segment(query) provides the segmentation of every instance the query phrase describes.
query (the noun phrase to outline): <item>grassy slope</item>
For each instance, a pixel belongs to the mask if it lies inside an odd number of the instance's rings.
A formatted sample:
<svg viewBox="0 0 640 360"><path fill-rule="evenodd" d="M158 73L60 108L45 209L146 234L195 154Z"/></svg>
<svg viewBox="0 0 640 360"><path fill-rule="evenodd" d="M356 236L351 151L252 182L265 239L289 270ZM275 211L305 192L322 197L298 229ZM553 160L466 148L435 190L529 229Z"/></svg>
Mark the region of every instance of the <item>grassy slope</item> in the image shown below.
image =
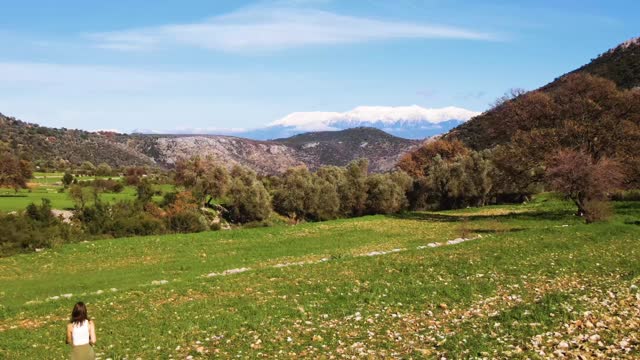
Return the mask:
<svg viewBox="0 0 640 360"><path fill-rule="evenodd" d="M0 259L0 358L66 358L67 350L62 342L65 320L75 300L87 301L98 326L99 342L96 350L104 358L183 358L187 355L207 357L211 355L279 358L347 356L370 352L385 356L427 358L440 354L452 358L474 356L535 358L542 349L548 357L560 341L599 334L602 344L580 341L581 347L598 351L623 351L620 342L626 338L630 347L637 346L640 299L630 293L629 286L640 281L640 226L631 224L640 217L639 203L617 203L617 216L613 222L586 226L572 216L570 205L545 197L530 204L436 213L413 213L400 217L369 217L287 227L264 228L196 234L108 240L68 245L55 250ZM463 216L469 220L466 227L483 238L461 244L417 250L417 246L458 237ZM234 275L206 278L201 275L244 267L252 270ZM331 261L273 269L276 263L318 260L327 257ZM407 251L372 257L354 256L376 250L387 250L406 247ZM606 323L607 327L588 328L586 321ZM46 300L67 293L74 294L68 299ZM168 280L164 285L151 285L157 280ZM576 342L569 351L580 351ZM639 356L637 349L626 355Z"/></svg>

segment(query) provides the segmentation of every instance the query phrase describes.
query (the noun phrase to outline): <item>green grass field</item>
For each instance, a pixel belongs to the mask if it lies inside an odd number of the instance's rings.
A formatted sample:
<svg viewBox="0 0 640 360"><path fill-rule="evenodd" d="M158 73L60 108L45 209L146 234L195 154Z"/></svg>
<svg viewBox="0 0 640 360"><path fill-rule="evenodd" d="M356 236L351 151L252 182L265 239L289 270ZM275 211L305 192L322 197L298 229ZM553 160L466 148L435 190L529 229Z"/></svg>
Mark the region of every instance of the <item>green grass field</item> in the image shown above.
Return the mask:
<svg viewBox="0 0 640 360"><path fill-rule="evenodd" d="M73 209L74 204L67 191L60 193L62 173L34 173L34 177L30 182L30 189L21 189L16 193L14 189L6 188L0 188L0 211L5 212L24 210L30 203L40 204L43 198L51 200L53 209ZM113 202L123 200L134 200L137 192L134 186L126 186L124 190L120 193L104 193L100 195L102 200L108 202ZM156 187L164 193L174 190L174 185L164 184ZM118 180L120 177L81 177L80 180L85 181L89 181L95 179L110 179ZM158 196L153 199L160 201L162 197Z"/></svg>
<svg viewBox="0 0 640 360"><path fill-rule="evenodd" d="M640 285L640 202L616 202L616 216L611 222L586 225L572 215L572 206L544 194L527 205L499 206L443 212L417 212L394 217L375 216L318 223L193 234L116 239L66 245L56 249L0 259L0 358L67 359L68 349L63 343L65 323L75 301L86 301L97 325L98 341L96 351L101 359L238 358L437 358L548 358L558 351L573 359L576 355L638 358L640 297L634 287ZM467 232L473 240L449 245L445 243ZM437 242L443 246L426 246Z"/></svg>

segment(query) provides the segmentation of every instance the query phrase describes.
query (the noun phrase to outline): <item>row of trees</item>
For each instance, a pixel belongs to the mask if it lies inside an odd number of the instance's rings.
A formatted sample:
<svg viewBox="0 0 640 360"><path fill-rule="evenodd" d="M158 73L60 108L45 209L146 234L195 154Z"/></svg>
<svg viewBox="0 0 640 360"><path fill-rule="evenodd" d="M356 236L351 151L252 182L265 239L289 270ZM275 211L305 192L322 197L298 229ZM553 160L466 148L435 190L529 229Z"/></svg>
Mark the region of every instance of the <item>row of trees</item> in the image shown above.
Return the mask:
<svg viewBox="0 0 640 360"><path fill-rule="evenodd" d="M624 187L626 176L622 162L604 156L597 158L587 150L581 150L553 147L548 156L538 159L532 156L523 154L527 148L522 143L496 147L490 150L474 151L467 148L459 141L435 140L426 143L416 151L407 155L399 162L398 166L414 177L413 189L408 196L414 209L427 208L449 209L470 206L482 206L488 203L519 202L527 199L530 195L546 189L560 192L575 203L578 209L577 214L590 222L606 217L608 211L606 201L613 192Z"/></svg>
<svg viewBox="0 0 640 360"><path fill-rule="evenodd" d="M271 178L269 183L273 199L273 206L278 213L296 220L313 220L318 221L345 217L360 216L366 214L384 214L400 212L408 207L408 201L406 195L411 187L412 179L405 173L400 171L384 174L377 174L369 175L368 170L368 160L358 160L343 168L333 166L323 167L313 174L305 167L298 167L290 169L281 176Z"/></svg>
<svg viewBox="0 0 640 360"><path fill-rule="evenodd" d="M369 214L392 213L402 211L408 207L408 200L406 196L412 185L412 180L406 173L399 171L386 174L368 174L368 160L355 161L345 167L326 166L313 173L305 167L295 167L278 176L258 177L253 171L237 166L229 171L213 159L195 158L178 161L175 174L176 184L189 190L203 205L220 210L229 221L240 223L265 220L272 210L295 221L307 220L316 221Z"/></svg>
<svg viewBox="0 0 640 360"><path fill-rule="evenodd" d="M324 220L368 214L390 213L402 211L408 207L407 193L411 190L413 180L406 173L399 171L386 174L369 174L367 160L356 161L345 167L325 167L314 173L302 167L290 169L282 175L261 177L247 168L236 166L229 170L210 159L195 158L178 161L175 173L177 191L165 193L160 201L157 196L163 195L150 177L140 178L136 186L135 200L105 202L101 193L121 190L122 182L109 180L79 181L75 183L68 178L70 196L75 204L75 215L69 224L52 215L49 201L45 200L41 206L31 205L26 211L11 215L0 215L0 224L7 224L7 232L0 236L0 254L49 246L58 243L103 237L118 237L173 233L188 233L220 228L227 224L266 224L274 219L274 213L290 218L293 222ZM131 172L132 176L141 175Z"/></svg>
<svg viewBox="0 0 640 360"><path fill-rule="evenodd" d="M471 206L483 206L489 203L506 202L521 202L536 190L528 186L524 187L514 187L512 183L504 181L502 169L496 161L496 151L473 151L467 148L459 141L434 140L427 142L417 150L403 157L397 166L414 177L413 188L409 195L412 209L450 209Z"/></svg>

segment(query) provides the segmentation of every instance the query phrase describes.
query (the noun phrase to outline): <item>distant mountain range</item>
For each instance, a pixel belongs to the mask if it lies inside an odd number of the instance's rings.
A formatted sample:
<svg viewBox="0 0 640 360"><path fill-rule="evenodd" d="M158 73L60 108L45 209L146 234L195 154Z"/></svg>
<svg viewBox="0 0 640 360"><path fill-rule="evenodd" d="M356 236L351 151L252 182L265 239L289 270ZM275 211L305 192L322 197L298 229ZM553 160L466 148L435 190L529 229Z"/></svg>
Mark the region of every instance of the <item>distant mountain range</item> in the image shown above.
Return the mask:
<svg viewBox="0 0 640 360"><path fill-rule="evenodd" d="M360 106L346 112L294 112L263 127L251 129L189 129L167 130L150 130L138 129L133 133L150 134L200 135L228 135L239 136L256 140L265 140L288 137L308 132L325 131L336 131L359 127L367 127L379 129L396 136L409 139L423 139L446 132L461 124L480 113L457 107L449 107L434 109L428 109L416 105L408 106L389 107L385 106Z"/></svg>
<svg viewBox="0 0 640 360"><path fill-rule="evenodd" d="M211 156L229 167L237 164L247 166L262 174L280 173L293 166L305 165L312 170L324 165L342 166L353 160L366 157L370 162L370 170L376 172L388 171L393 168L400 157L420 144L420 141L396 137L374 128L356 128L338 131L315 132L269 141L262 141L232 136L218 135L165 135L119 134L111 132L90 132L78 130L56 129L31 124L0 114L0 140L40 164L62 160L75 164L89 161L95 164L106 163L114 167L138 165L158 166L170 168L178 158L188 158L196 155Z"/></svg>

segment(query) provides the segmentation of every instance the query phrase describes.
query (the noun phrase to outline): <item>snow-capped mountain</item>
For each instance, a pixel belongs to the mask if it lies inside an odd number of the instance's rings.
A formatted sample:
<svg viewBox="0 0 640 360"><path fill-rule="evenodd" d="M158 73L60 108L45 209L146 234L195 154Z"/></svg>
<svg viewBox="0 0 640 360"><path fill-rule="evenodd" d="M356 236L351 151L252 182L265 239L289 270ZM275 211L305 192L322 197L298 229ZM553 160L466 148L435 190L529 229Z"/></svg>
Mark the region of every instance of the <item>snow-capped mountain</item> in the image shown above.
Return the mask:
<svg viewBox="0 0 640 360"><path fill-rule="evenodd" d="M163 131L138 130L137 132L146 133L205 134L234 135L259 140L283 138L308 132L323 131L336 131L359 127L370 127L379 129L396 136L411 139L421 139L444 133L481 113L453 106L441 108L425 108L417 105L396 107L382 106L360 106L345 112L325 112L321 111L305 112L294 112L272 122L264 127L249 129L182 129Z"/></svg>
<svg viewBox="0 0 640 360"><path fill-rule="evenodd" d="M428 109L416 105L395 107L379 106L361 106L346 112L294 112L270 124L268 128L277 129L289 136L301 132L340 130L356 127L371 127L380 129L397 136L416 139L428 137L445 132L480 113L457 107L448 107L436 109Z"/></svg>

